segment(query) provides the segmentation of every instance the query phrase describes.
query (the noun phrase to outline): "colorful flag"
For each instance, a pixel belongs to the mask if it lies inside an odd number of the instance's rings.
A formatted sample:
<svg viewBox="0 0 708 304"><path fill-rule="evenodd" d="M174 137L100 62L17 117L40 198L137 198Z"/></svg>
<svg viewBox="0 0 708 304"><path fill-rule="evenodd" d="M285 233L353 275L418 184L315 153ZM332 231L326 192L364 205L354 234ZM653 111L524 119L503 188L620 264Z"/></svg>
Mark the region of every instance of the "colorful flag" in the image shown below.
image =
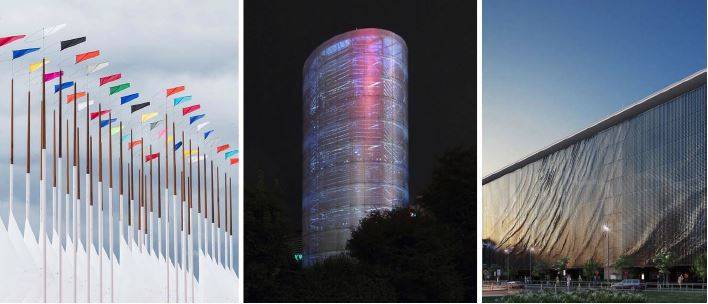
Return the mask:
<svg viewBox="0 0 708 304"><path fill-rule="evenodd" d="M83 111L87 106L87 103L85 102L79 102L77 106L77 110L79 111ZM94 100L90 100L88 103L89 106L94 104Z"/></svg>
<svg viewBox="0 0 708 304"><path fill-rule="evenodd" d="M107 109L108 110L104 110L93 112L90 115L90 119L93 120L98 117L109 113L111 111Z"/></svg>
<svg viewBox="0 0 708 304"><path fill-rule="evenodd" d="M192 96L190 95L191 96L186 96L178 97L174 99L174 106L178 105L179 103L188 101L192 100Z"/></svg>
<svg viewBox="0 0 708 304"><path fill-rule="evenodd" d="M172 135L168 135L168 142L172 142L173 140L173 136Z"/></svg>
<svg viewBox="0 0 708 304"><path fill-rule="evenodd" d="M78 92L78 93L67 95L67 103L70 103L75 100L82 97L86 96L86 92Z"/></svg>
<svg viewBox="0 0 708 304"><path fill-rule="evenodd" d="M117 118L110 118L112 119L101 120L100 123L100 128L102 128L109 125L110 124L115 122L116 120L117 122Z"/></svg>
<svg viewBox="0 0 708 304"><path fill-rule="evenodd" d="M216 152L219 153L229 148L230 146L229 144L226 144L219 146L216 148Z"/></svg>
<svg viewBox="0 0 708 304"><path fill-rule="evenodd" d="M162 138L166 133L166 129L164 127L159 133L158 138Z"/></svg>
<svg viewBox="0 0 708 304"><path fill-rule="evenodd" d="M120 126L115 126L117 127L112 127L110 131L111 135L116 135L114 134L120 133L118 132L122 129L121 128ZM122 127L125 128L125 126Z"/></svg>
<svg viewBox="0 0 708 304"><path fill-rule="evenodd" d="M184 154L185 156L189 156L197 153L197 150L195 149L191 149L193 150L184 150Z"/></svg>
<svg viewBox="0 0 708 304"><path fill-rule="evenodd" d="M141 117L141 122L144 123L148 121L158 115L158 112L152 112L144 114Z"/></svg>
<svg viewBox="0 0 708 304"><path fill-rule="evenodd" d="M142 144L142 139L137 139L139 140L134 140L128 144L128 148L131 149L134 147Z"/></svg>
<svg viewBox="0 0 708 304"><path fill-rule="evenodd" d="M110 91L109 95L112 95L119 92L124 90L130 87L130 83L125 83L116 86L110 87Z"/></svg>
<svg viewBox="0 0 708 304"><path fill-rule="evenodd" d="M38 61L29 65L29 72L31 73L42 67L42 60L41 60L39 61ZM50 60L46 59L45 58L45 63L50 63Z"/></svg>
<svg viewBox="0 0 708 304"><path fill-rule="evenodd" d="M183 115L183 116L200 109L200 105L198 103L197 105L189 106L182 109Z"/></svg>
<svg viewBox="0 0 708 304"><path fill-rule="evenodd" d="M62 84L58 84L54 86L54 93L56 93L64 89L72 87L74 84L74 82L63 82Z"/></svg>
<svg viewBox="0 0 708 304"><path fill-rule="evenodd" d="M13 50L13 60L20 57L38 50L41 48L26 48L28 49Z"/></svg>
<svg viewBox="0 0 708 304"><path fill-rule="evenodd" d="M234 150L229 151L225 153L225 157L223 158L227 159L234 155L238 153L238 149L234 149Z"/></svg>
<svg viewBox="0 0 708 304"><path fill-rule="evenodd" d="M129 95L123 96L121 98L121 105L129 102L133 100L138 98L139 97L139 93L134 93Z"/></svg>
<svg viewBox="0 0 708 304"><path fill-rule="evenodd" d="M64 51L63 50L74 46L84 42L86 41L86 37L78 37L80 38L76 38L63 41L60 42L60 51Z"/></svg>
<svg viewBox="0 0 708 304"><path fill-rule="evenodd" d="M121 78L121 74L119 72L118 74L108 75L110 76L101 77L99 83L100 83L99 86L101 86L107 83L117 80Z"/></svg>
<svg viewBox="0 0 708 304"><path fill-rule="evenodd" d="M10 43L17 40L21 39L25 37L25 35L16 35L14 36L1 37L0 40L0 47Z"/></svg>
<svg viewBox="0 0 708 304"><path fill-rule="evenodd" d="M88 52L76 55L75 57L76 57L75 63L77 64L83 61L91 59L99 56L100 55L100 51L99 50L95 50L95 51Z"/></svg>
<svg viewBox="0 0 708 304"><path fill-rule="evenodd" d="M145 156L145 161L148 162L159 157L159 152L156 153L150 154L149 154Z"/></svg>
<svg viewBox="0 0 708 304"><path fill-rule="evenodd" d="M205 132L204 135L204 139L207 139L208 137L214 130L209 130Z"/></svg>
<svg viewBox="0 0 708 304"><path fill-rule="evenodd" d="M211 123L208 121L206 122L205 122L198 124L197 129L198 131L201 130L201 129Z"/></svg>
<svg viewBox="0 0 708 304"><path fill-rule="evenodd" d="M60 71L56 72L48 73L44 74L44 82L47 82L59 77L63 75L63 71Z"/></svg>
<svg viewBox="0 0 708 304"><path fill-rule="evenodd" d="M43 32L43 36L46 37L51 35L57 32L62 29L67 25L65 24L61 24L46 28L45 28Z"/></svg>
<svg viewBox="0 0 708 304"><path fill-rule="evenodd" d="M130 134L126 134L122 136L121 139L123 141L128 141L130 138Z"/></svg>
<svg viewBox="0 0 708 304"><path fill-rule="evenodd" d="M185 86L178 86L176 87L170 88L166 90L166 97L168 97L171 95L181 92L185 90Z"/></svg>
<svg viewBox="0 0 708 304"><path fill-rule="evenodd" d="M200 115L191 116L190 119L190 125L194 123L196 121L204 117L206 115L204 114L198 114Z"/></svg>
<svg viewBox="0 0 708 304"><path fill-rule="evenodd" d="M155 128L160 124L162 120L158 120L154 122L151 122L150 125L150 129L151 131Z"/></svg>
<svg viewBox="0 0 708 304"><path fill-rule="evenodd" d="M87 73L90 74L98 71L101 70L106 67L111 63L107 62L103 62L101 63L90 65L87 68Z"/></svg>
<svg viewBox="0 0 708 304"><path fill-rule="evenodd" d="M178 143L174 145L174 149L175 151L179 149L181 146L182 148L182 141L178 142Z"/></svg>
<svg viewBox="0 0 708 304"><path fill-rule="evenodd" d="M145 102L143 103L131 105L131 113L133 113L137 111L150 105L150 102Z"/></svg>
<svg viewBox="0 0 708 304"><path fill-rule="evenodd" d="M234 157L236 158L232 158L230 161L230 164L233 165L237 164L239 162L239 158L238 157Z"/></svg>

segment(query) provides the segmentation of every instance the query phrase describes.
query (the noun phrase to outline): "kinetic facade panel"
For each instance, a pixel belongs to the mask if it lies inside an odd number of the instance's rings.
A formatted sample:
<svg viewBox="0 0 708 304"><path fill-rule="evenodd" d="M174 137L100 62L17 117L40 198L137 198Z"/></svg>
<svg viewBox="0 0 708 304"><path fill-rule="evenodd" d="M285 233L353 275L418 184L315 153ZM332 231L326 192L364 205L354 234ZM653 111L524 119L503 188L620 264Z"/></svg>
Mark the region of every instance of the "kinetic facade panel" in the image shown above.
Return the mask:
<svg viewBox="0 0 708 304"><path fill-rule="evenodd" d="M348 32L337 36L320 45L305 62L303 90L304 108L303 177L303 229L304 263L308 265L323 258L343 252L352 231L369 212L379 209L388 209L408 204L408 184L407 65L407 50L404 41L392 32L378 29L363 29Z"/></svg>
<svg viewBox="0 0 708 304"><path fill-rule="evenodd" d="M694 256L706 251L706 97L705 70L676 85L673 90L680 86L682 91L650 108L628 116L625 110L605 121L611 121L619 116L628 117L560 149L549 147L550 153L506 172L483 180L483 239L500 249L510 248L515 256L526 255L534 247L534 258L552 262L564 256L570 257L570 267L580 267L591 258L605 266L607 257L611 263L622 254L629 256L636 266L645 266L658 250L665 248L677 255L679 265L689 265ZM609 226L609 232L603 231L603 225ZM692 87L685 87L689 80Z"/></svg>

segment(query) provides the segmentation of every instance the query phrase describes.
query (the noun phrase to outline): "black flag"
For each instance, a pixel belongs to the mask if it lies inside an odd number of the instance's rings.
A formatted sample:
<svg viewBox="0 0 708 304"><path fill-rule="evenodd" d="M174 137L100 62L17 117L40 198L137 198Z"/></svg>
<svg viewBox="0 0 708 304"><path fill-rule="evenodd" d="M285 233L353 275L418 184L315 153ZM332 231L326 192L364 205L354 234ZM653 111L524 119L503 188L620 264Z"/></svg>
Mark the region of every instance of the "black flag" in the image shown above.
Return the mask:
<svg viewBox="0 0 708 304"><path fill-rule="evenodd" d="M150 105L150 102L147 102L143 103L131 105L131 113L133 113L137 111Z"/></svg>
<svg viewBox="0 0 708 304"><path fill-rule="evenodd" d="M86 41L86 37L81 37L72 39L68 40L62 41L60 42L61 48L60 46L60 51L79 44L84 42Z"/></svg>

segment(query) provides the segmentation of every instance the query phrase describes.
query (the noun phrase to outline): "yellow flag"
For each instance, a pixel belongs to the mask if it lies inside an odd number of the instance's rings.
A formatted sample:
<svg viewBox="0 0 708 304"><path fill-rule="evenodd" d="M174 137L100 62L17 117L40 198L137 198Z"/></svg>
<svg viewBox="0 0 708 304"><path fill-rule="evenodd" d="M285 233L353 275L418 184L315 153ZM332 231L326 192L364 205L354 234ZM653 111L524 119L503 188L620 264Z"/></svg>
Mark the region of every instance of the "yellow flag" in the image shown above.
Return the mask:
<svg viewBox="0 0 708 304"><path fill-rule="evenodd" d="M141 122L144 123L149 120L157 116L158 114L158 112L149 112L151 113L142 114L141 118Z"/></svg>
<svg viewBox="0 0 708 304"><path fill-rule="evenodd" d="M42 67L42 62L40 59L40 61L33 63L29 65L29 72L31 73ZM50 63L50 60L46 59L45 58L45 63Z"/></svg>
<svg viewBox="0 0 708 304"><path fill-rule="evenodd" d="M119 133L120 129L121 129L120 126L116 126L118 127L112 127L110 131L111 133L111 135L115 135L115 134ZM126 126L123 126L123 130L125 127Z"/></svg>
<svg viewBox="0 0 708 304"><path fill-rule="evenodd" d="M173 137L174 136L170 135L168 137L168 142L172 142L173 141Z"/></svg>
<svg viewBox="0 0 708 304"><path fill-rule="evenodd" d="M188 150L184 150L184 155L187 156L193 155L197 154L197 150L195 149L190 150L192 151Z"/></svg>

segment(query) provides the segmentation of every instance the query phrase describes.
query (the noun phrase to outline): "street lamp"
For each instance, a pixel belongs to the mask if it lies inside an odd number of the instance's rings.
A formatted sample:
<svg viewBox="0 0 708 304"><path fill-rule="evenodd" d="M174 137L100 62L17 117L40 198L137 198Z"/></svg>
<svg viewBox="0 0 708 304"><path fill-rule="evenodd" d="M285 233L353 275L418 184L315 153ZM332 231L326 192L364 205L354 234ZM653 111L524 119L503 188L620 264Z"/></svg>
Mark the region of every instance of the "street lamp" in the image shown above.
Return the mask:
<svg viewBox="0 0 708 304"><path fill-rule="evenodd" d="M609 269L610 265L609 248L609 235L610 229L608 225L607 224L603 224L602 229L604 231L606 239L606 270L607 268L606 274L608 274ZM607 278L608 277L604 278L607 279Z"/></svg>

